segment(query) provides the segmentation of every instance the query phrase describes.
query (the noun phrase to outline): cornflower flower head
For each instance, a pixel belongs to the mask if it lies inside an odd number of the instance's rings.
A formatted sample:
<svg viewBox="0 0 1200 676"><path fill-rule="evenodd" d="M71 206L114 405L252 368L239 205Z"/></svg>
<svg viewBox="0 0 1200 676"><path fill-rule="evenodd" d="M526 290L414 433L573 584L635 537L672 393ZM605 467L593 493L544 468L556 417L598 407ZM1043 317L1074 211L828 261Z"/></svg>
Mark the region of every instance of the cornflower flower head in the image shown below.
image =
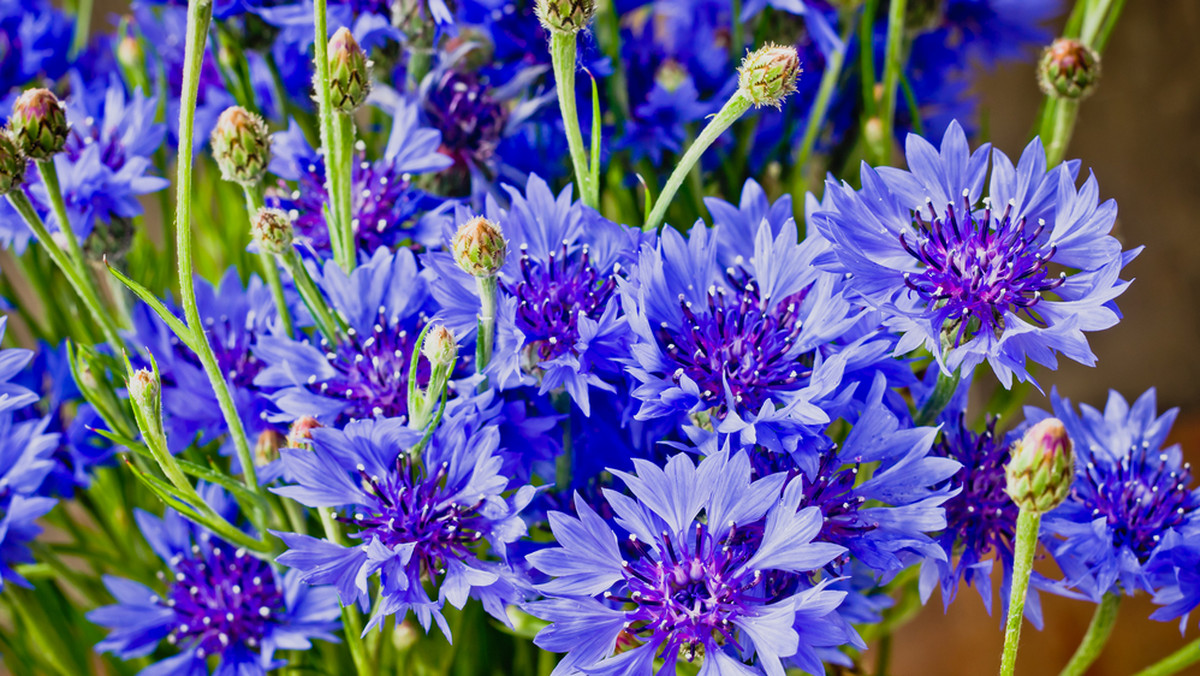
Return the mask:
<svg viewBox="0 0 1200 676"><path fill-rule="evenodd" d="M923 346L932 353L946 374L961 368L964 375L986 360L1002 384L1010 388L1014 376L1031 381L1027 359L1055 369L1057 352L1088 366L1096 361L1082 332L1108 329L1121 319L1113 300L1130 284L1118 278L1121 270L1141 249L1124 252L1111 231L1116 215L1115 201L1098 202L1098 184L1093 176L1077 189L1078 162L1070 162L1048 170L1040 140L1031 141L1015 167L1007 156L987 145L970 152L962 127L953 123L944 136L940 151L917 135L907 137L908 170L862 165L862 189L827 181L831 209L816 212L812 223L831 244L831 251L817 260L818 265L846 276L846 285L865 304L884 313L887 325L902 336L894 351L898 356ZM990 154L991 175L985 196Z"/></svg>
<svg viewBox="0 0 1200 676"><path fill-rule="evenodd" d="M1103 412L1084 404L1077 409L1054 391L1050 397L1055 416L1063 422L1076 450L1076 476L1070 495L1064 503L1043 517L1042 540L1064 574L1066 583L1097 602L1108 591L1134 594L1138 589L1161 593L1176 582L1159 558L1183 542L1200 527L1200 489L1193 488L1191 465L1183 461L1179 445L1163 446L1179 409L1157 415L1155 391L1151 388L1130 405L1117 392L1111 392ZM1025 416L1031 424L1050 416L1045 412L1029 407ZM1176 558L1186 550L1176 550Z"/></svg>
<svg viewBox="0 0 1200 676"><path fill-rule="evenodd" d="M207 660L216 656L216 673L261 674L286 665L286 661L274 658L277 650L307 650L315 638L334 642L339 611L333 587L310 587L300 582L297 572L279 573L271 564L229 544L170 509L160 518L138 509L133 516L152 550L162 559L167 569L159 572L155 588L130 579L106 575L103 582L117 603L95 609L86 615L91 622L111 629L109 636L95 646L98 652L109 652L125 660L151 655L164 642L178 652L150 667L151 673L174 676L208 673ZM218 488L204 484L199 489L210 505L231 518L236 517L236 505Z"/></svg>
<svg viewBox="0 0 1200 676"><path fill-rule="evenodd" d="M613 223L571 198L570 186L556 196L542 178L532 175L523 192L505 185L511 203L506 210L489 198L486 208L487 217L501 227L510 254L498 275L501 296L499 338L492 368L502 375L498 382L503 386L537 381L541 393L565 390L585 413L590 411L589 391L593 388L612 392L623 379L619 357L627 351L628 329L619 312L620 304L616 290L618 273L632 264L640 232ZM439 315L458 336L474 336L480 304L473 278L460 270L447 252L433 252L424 259L439 280L431 289L442 309ZM445 231L470 217L466 208L460 208Z"/></svg>
<svg viewBox="0 0 1200 676"><path fill-rule="evenodd" d="M551 511L548 520L558 545L528 555L532 567L554 578L536 587L548 598L528 605L529 612L551 622L533 641L544 650L568 653L554 673L649 674L656 659L664 661L660 674L675 673L678 660L702 660L701 675L732 673L783 675L785 659L814 674L824 670L811 642L802 642L797 627L805 627L822 647L858 641L834 613L845 594L810 584L811 575L844 553L844 547L813 541L821 529L821 509L801 506L802 484L779 473L753 480L750 461L744 453L719 452L702 459L696 466L687 454L674 455L662 469L645 460L634 460L636 474L614 470L633 496L606 489L605 497L623 536L577 495L574 503L578 517Z"/></svg>
<svg viewBox="0 0 1200 676"><path fill-rule="evenodd" d="M470 597L478 598L490 614L508 624L504 606L520 599L522 582L504 561L507 546L525 534L525 525L518 514L536 493L531 485L509 490L507 478L499 473L503 459L497 454L500 435L496 427L475 428L471 416L445 418L418 459L409 452L423 435L395 418L355 421L340 430L325 427L312 430L311 450L286 448L281 451L286 474L295 478L295 484L271 489L311 507L344 507L339 519L356 545L346 546L301 534L279 533L288 549L278 558L279 563L292 567L310 584L335 584L343 604L369 605L368 579L379 572L379 597L366 631L383 622L389 615L413 612L426 631L435 620L445 636L451 636L441 609L446 602L460 609Z"/></svg>
<svg viewBox="0 0 1200 676"><path fill-rule="evenodd" d="M718 260L720 228L693 227L686 241L676 230L667 227L657 243L642 243L635 269L619 287L625 314L633 335L631 356L626 359L627 370L637 383L631 394L641 402L637 419L690 415L698 430L736 436L741 444L760 444L775 452L794 451L805 437L816 436L830 418L821 405L851 394L849 389L839 391L845 372L877 363L891 348L870 334L843 341L863 315L842 294L841 279L811 265L826 243L811 238L798 243L795 228L785 226L774 236L769 221L760 222L754 240L727 267Z"/></svg>

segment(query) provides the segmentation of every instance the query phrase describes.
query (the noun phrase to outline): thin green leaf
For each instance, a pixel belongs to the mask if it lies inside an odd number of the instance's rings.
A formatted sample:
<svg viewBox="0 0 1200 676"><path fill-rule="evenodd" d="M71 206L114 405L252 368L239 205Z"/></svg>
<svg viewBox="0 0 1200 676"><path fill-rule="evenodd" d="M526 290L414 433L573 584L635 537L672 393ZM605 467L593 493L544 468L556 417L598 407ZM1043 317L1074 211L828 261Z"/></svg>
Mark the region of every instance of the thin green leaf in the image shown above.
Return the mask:
<svg viewBox="0 0 1200 676"><path fill-rule="evenodd" d="M590 171L592 185L598 187L600 183L600 161L602 142L602 123L597 81L594 75L584 68L591 80L592 100L592 132L590 141L591 145L590 149L591 153L589 172Z"/></svg>
<svg viewBox="0 0 1200 676"><path fill-rule="evenodd" d="M172 313L154 294L137 282L131 279L109 264L105 261L110 272L143 301L158 315L186 346L195 351L195 343L193 331Z"/></svg>

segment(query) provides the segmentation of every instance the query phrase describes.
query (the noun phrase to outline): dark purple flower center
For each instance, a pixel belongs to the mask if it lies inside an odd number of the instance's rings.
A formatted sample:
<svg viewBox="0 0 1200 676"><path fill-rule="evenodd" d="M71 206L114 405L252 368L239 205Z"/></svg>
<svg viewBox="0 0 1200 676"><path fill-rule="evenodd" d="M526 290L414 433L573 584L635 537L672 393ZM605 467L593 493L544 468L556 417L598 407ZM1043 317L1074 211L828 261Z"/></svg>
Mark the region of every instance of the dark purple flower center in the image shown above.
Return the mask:
<svg viewBox="0 0 1200 676"><path fill-rule="evenodd" d="M729 274L729 290L715 285L709 289L707 307L697 312L692 303L679 297L684 319L680 327L662 326L655 334L676 367L671 376L677 384L685 375L697 384L704 402L718 408L718 415L724 415L726 386L740 410L757 410L773 393L793 391L802 388L811 373L811 354L793 354L792 346L801 332L802 324L797 312L808 290L777 300L761 297L756 282L743 271L739 275Z"/></svg>
<svg viewBox="0 0 1200 676"><path fill-rule="evenodd" d="M424 207L425 196L412 188L410 174L396 172L393 163L382 160L370 163L360 154L358 163L353 167L351 188L353 223L360 248L370 253L381 246L389 246L403 239L401 231L409 229L417 212ZM325 189L325 167L322 159L316 158L307 166L298 183L297 190L290 190L281 182L280 191L268 198L269 206L284 209L292 216L296 234L309 240L316 249L324 251L330 248L329 232L324 217L324 207L327 197Z"/></svg>
<svg viewBox="0 0 1200 676"><path fill-rule="evenodd" d="M64 151L72 161L77 161L87 147L94 144L101 144L100 156L103 164L114 171L119 171L124 165L126 160L125 149L121 143L121 139L115 135L103 139L100 127L94 124L93 118L88 118L86 126L73 126L64 146Z"/></svg>
<svg viewBox="0 0 1200 676"><path fill-rule="evenodd" d="M934 446L930 454L955 460L964 466L951 479L951 488L961 488L959 493L945 502L947 526L943 544L949 551L960 545L972 563L995 553L1009 559L1012 555L1012 541L1019 509L1006 492L1005 466L1010 458L1010 446L995 434L996 419L989 419L986 430L979 435L968 428L960 415L957 424L947 426L939 441Z"/></svg>
<svg viewBox="0 0 1200 676"><path fill-rule="evenodd" d="M344 416L351 420L379 417L403 417L407 415L407 393L410 364L420 330L425 321L423 317L409 326L400 326L389 323L382 309L370 334L365 336L354 330L331 351L326 352L325 357L338 375L320 384L313 377L308 384L309 389L324 396L345 401ZM429 375L429 365L423 358L418 365L418 381L424 385ZM322 339L322 349L330 349L328 343Z"/></svg>
<svg viewBox="0 0 1200 676"><path fill-rule="evenodd" d="M494 99L487 84L475 73L447 70L434 82L424 103L424 110L431 126L439 130L442 135L443 150L454 159L456 165L472 164L479 165L490 159L499 144L507 117L507 112L500 102Z"/></svg>
<svg viewBox="0 0 1200 676"><path fill-rule="evenodd" d="M167 638L170 643L194 650L201 656L223 653L230 646L243 645L252 649L258 648L268 628L285 609L284 597L276 585L275 576L268 564L222 542L214 540L211 548L206 554L200 546L193 546L191 558L178 554L171 563L173 570L169 577L159 574L169 584L165 599L157 599L157 603L173 609L176 619Z"/></svg>
<svg viewBox="0 0 1200 676"><path fill-rule="evenodd" d="M1037 326L1047 325L1035 307L1044 294L1057 288L1065 281L1066 273L1052 274L1048 268L1057 248L1039 240L1045 225L1043 221L1031 230L1027 229L1025 217L1013 222L1011 204L994 220L990 204L977 217L965 196L962 212L958 213L952 203L940 214L927 202L928 222L919 209L913 215L915 232L900 234L900 244L922 267L922 271L903 274L906 286L930 304L950 340L957 346L984 330L998 336L1004 329L1005 313L1021 314Z"/></svg>
<svg viewBox="0 0 1200 676"><path fill-rule="evenodd" d="M701 524L696 524L694 538L681 536L677 543L666 531L660 535L656 552L632 534L624 544L629 556L623 567L624 581L618 584L618 593L605 592L605 599L624 609L628 623L626 633L641 640L663 640L663 655L670 663L678 653L690 660L695 657L698 648L729 644L736 646L733 621L753 607L764 604L761 587L764 577L761 572L741 569L754 551L743 544L736 527L718 543Z"/></svg>
<svg viewBox="0 0 1200 676"><path fill-rule="evenodd" d="M1121 456L1118 462L1098 458L1093 454L1072 491L1075 498L1092 507L1092 518L1104 518L1113 533L1113 544L1118 548L1127 547L1137 555L1142 562L1146 561L1166 531L1183 523L1190 512L1200 507L1200 501L1188 488L1191 483L1191 466L1186 462L1180 469L1172 468L1167 453L1152 453L1147 445L1133 445L1129 454Z"/></svg>
<svg viewBox="0 0 1200 676"><path fill-rule="evenodd" d="M374 537L390 548L407 543L416 543L410 562L420 563L422 573L431 576L444 572L446 561L466 559L488 530L489 522L480 512L485 496L479 496L477 502L467 504L447 500L455 491L446 487L447 465L440 465L432 476L426 478L424 469L412 465L406 452L397 457L396 472L384 477L368 475L360 464L359 472L362 483L374 499L374 506L359 508L356 512L340 519L360 529L352 537L367 539Z"/></svg>
<svg viewBox="0 0 1200 676"><path fill-rule="evenodd" d="M578 318L582 315L595 319L602 313L615 288L614 274L602 274L590 263L588 246L584 245L577 254L570 254L565 242L559 252L550 252L546 261L534 260L527 252L527 247L523 245L520 260L520 277L516 282L503 284L505 291L517 298L516 322L519 329L525 334L529 360L534 364L561 356L574 348L579 341Z"/></svg>
<svg viewBox="0 0 1200 676"><path fill-rule="evenodd" d="M832 543L845 544L877 528L880 524L869 520L858 512L867 499L854 491L860 468L859 464L844 465L834 452L824 455L813 480L803 479L805 499L801 506L820 506L823 518L821 531L815 539ZM842 558L834 561L830 565L849 563L849 553Z"/></svg>

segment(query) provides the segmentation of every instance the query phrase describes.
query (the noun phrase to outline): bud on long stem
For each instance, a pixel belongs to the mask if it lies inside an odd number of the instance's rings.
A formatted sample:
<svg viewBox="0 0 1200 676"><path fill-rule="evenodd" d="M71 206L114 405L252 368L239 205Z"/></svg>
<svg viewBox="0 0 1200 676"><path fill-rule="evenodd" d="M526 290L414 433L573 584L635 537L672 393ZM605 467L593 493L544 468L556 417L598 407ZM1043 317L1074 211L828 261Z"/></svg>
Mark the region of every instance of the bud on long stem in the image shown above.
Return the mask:
<svg viewBox="0 0 1200 676"><path fill-rule="evenodd" d="M767 45L745 57L739 70L739 88L706 126L678 163L656 201L643 228L647 232L655 232L661 227L666 211L679 188L708 147L752 106L769 106L780 107L788 95L795 91L795 81L800 71L798 56L794 47Z"/></svg>

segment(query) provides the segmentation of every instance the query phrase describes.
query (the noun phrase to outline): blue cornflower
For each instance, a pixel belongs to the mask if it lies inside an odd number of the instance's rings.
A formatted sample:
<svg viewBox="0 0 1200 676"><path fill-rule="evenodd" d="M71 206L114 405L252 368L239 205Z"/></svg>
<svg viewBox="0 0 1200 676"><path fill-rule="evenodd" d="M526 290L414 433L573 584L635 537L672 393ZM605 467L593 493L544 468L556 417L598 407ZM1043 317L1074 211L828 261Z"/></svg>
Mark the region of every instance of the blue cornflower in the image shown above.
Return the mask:
<svg viewBox="0 0 1200 676"><path fill-rule="evenodd" d="M441 201L412 186L413 175L439 171L450 165L451 160L437 151L441 143L439 133L418 123L416 106L398 97L379 107L391 114L392 128L382 157L369 162L361 152L353 169L351 183L352 211L359 250L370 254L380 247L389 247L404 243L414 243L429 246L436 244L440 233L420 216L426 211L437 206ZM287 131L275 134L270 171L281 178L294 183L294 189L281 182L279 191L268 197L269 205L290 211L297 238L319 252L328 253L330 249L329 234L323 211L326 200L324 159L306 140L300 127L293 121Z"/></svg>
<svg viewBox="0 0 1200 676"><path fill-rule="evenodd" d="M775 452L794 451L806 430L829 422L829 413L817 403L851 395L850 391L838 391L845 372L877 363L890 349L888 343L866 335L843 346L834 342L847 335L863 315L843 297L840 277L817 270L811 263L826 243L811 239L798 242L795 227L785 226L775 236L768 221L758 224L753 242L744 242L742 252L727 268L718 261L720 228L693 227L687 239L668 227L657 244L643 243L635 270L620 288L624 310L635 339L626 369L638 384L632 395L641 401L637 419L690 414L699 428L738 437L740 443L761 445Z"/></svg>
<svg viewBox="0 0 1200 676"><path fill-rule="evenodd" d="M908 170L862 166L862 190L830 180L826 182L832 209L817 212L810 220L833 247L830 253L817 259L820 266L847 275L846 284L864 303L885 313L887 325L900 334L896 355L924 347L934 355L945 373L960 369L965 375L986 359L1003 385L1011 387L1013 376L1028 381L1027 358L1054 369L1058 352L1089 366L1096 360L1082 332L1111 328L1121 318L1113 301L1130 284L1118 278L1122 268L1141 250L1123 251L1111 231L1116 215L1115 201L1098 202L1098 186L1093 176L1076 189L1077 162L1066 163L1047 171L1044 150L1037 138L1027 146L1016 166L1000 151L990 151L991 176L986 196L983 188L989 167L989 145L970 152L963 130L956 122L946 131L940 152L924 139L910 134L907 146Z"/></svg>
<svg viewBox="0 0 1200 676"><path fill-rule="evenodd" d="M619 360L628 350L628 328L619 313L616 274L633 263L640 232L616 224L571 199L572 189L569 185L556 196L542 178L532 174L523 192L505 185L511 205L505 210L489 197L484 213L500 226L511 252L498 278L503 297L500 310L500 348L494 357L500 385L507 386L537 378L541 394L564 389L585 413L589 411L589 388L611 391L624 379ZM474 335L480 305L474 279L461 270L447 251L427 254L425 261L438 278L431 291L443 309L438 316L461 338ZM447 237L473 214L461 207L443 231Z"/></svg>
<svg viewBox="0 0 1200 676"><path fill-rule="evenodd" d="M129 579L105 575L104 584L118 603L95 609L86 615L91 622L111 629L109 636L95 646L98 652L110 652L125 660L151 655L164 640L178 652L141 672L163 676L192 676L209 673L205 662L214 655L218 659L217 674L261 674L287 664L274 656L277 650L307 650L313 637L333 642L339 612L334 588L306 586L294 570L281 575L268 563L232 546L169 508L161 519L139 509L133 512L138 525L151 548L166 564L167 572L159 572L157 590ZM236 517L236 507L225 493L213 486L199 487L205 500L222 514Z"/></svg>
<svg viewBox="0 0 1200 676"><path fill-rule="evenodd" d="M410 364L418 336L426 322L430 299L427 278L418 268L416 258L408 248L392 252L382 246L348 276L333 261L327 262L317 282L335 312L345 320L348 334L334 346L324 339L290 338L281 335L261 337L253 351L265 366L254 378L254 386L267 390L280 413L270 416L273 421L286 422L310 415L324 423L341 425L350 420L380 417L402 417L408 414L407 392ZM422 358L419 363L421 386L428 375L428 362Z"/></svg>
<svg viewBox="0 0 1200 676"><path fill-rule="evenodd" d="M649 674L656 657L664 662L659 674L672 674L680 657L691 661L703 655L701 674L784 674L784 660L814 674L824 671L814 649L859 641L834 612L846 593L811 585L809 577L846 551L841 546L813 541L821 529L822 513L817 507L800 508L804 486L780 473L752 480L750 462L745 454L722 451L704 458L697 467L686 453L673 456L662 469L645 460L635 460L636 474L614 471L634 497L608 490L604 494L624 537L576 495L576 517L553 511L548 520L558 545L528 555L531 565L554 579L537 586L548 599L530 604L528 611L552 623L538 634L534 643L547 651L568 653L554 673Z"/></svg>
<svg viewBox="0 0 1200 676"><path fill-rule="evenodd" d="M452 636L441 611L445 602L461 609L470 596L479 599L490 614L508 624L504 606L519 599L517 576L502 562L508 545L525 535L526 526L518 514L536 493L530 485L508 492L509 479L498 472L502 461L497 452L500 435L496 427L475 428L467 416L445 418L418 459L409 454L422 435L396 418L356 421L339 430L324 427L312 430L311 449L282 449L285 470L297 483L271 490L311 507L347 507L340 517L356 544L350 547L300 534L279 533L288 549L277 561L297 570L306 583L336 585L342 604L360 603L365 610L369 603L368 579L379 572L379 598L366 632L392 615L412 611L426 630L434 620L448 639ZM493 557L484 559L483 542Z"/></svg>
<svg viewBox="0 0 1200 676"><path fill-rule="evenodd" d="M12 382L21 372L34 356L32 351L20 348L0 349L0 413L12 411L37 401L40 397L34 391L17 382ZM2 340L7 328L7 316L0 316L0 340Z"/></svg>
<svg viewBox="0 0 1200 676"><path fill-rule="evenodd" d="M18 89L32 82L57 80L63 76L71 65L67 50L63 46L71 43L74 28L72 19L46 0L4 0L0 5L0 106L0 110L9 110L12 96L18 93Z"/></svg>
<svg viewBox="0 0 1200 676"><path fill-rule="evenodd" d="M1174 580L1161 569L1170 567L1155 560L1196 533L1200 525L1200 489L1192 489L1192 473L1177 445L1163 447L1179 409L1157 414L1155 390L1149 389L1130 406L1118 393L1112 391L1103 412L1083 404L1077 412L1070 401L1051 393L1054 416L1062 420L1075 447L1076 477L1068 500L1042 518L1042 540L1064 574L1066 583L1097 602L1109 590L1133 594L1140 588L1152 592L1171 587ZM1050 415L1038 409L1026 407L1026 419L1031 425ZM1195 558L1188 565L1195 570Z"/></svg>
<svg viewBox="0 0 1200 676"><path fill-rule="evenodd" d="M272 424L267 418L276 412L268 396L254 381L267 367L256 352L259 343L282 331L277 310L269 288L256 276L252 276L244 288L236 269L230 268L216 287L202 279L197 279L196 292L198 310L221 371L225 377L251 443ZM201 444L213 441L226 429L212 386L197 356L147 307L141 306L132 311L138 344L144 346L156 360L162 376L163 409L168 441L175 452L198 440ZM298 303L293 296L291 312L296 317ZM226 450L233 450L230 440L225 441Z"/></svg>
<svg viewBox="0 0 1200 676"><path fill-rule="evenodd" d="M35 538L42 530L35 522L56 505L57 500L37 494L46 477L55 467L51 456L58 444L58 435L45 433L50 419L34 419L17 422L11 412L0 413L0 592L8 581L25 587L30 585L15 569L16 565L34 562L27 543Z"/></svg>
<svg viewBox="0 0 1200 676"><path fill-rule="evenodd" d="M713 224L716 228L718 264L728 266L734 264L738 256L744 256L747 242L754 241L761 223L765 220L769 223L772 238L779 236L785 227L794 228L792 197L785 193L772 203L760 184L751 177L744 185L737 206L717 197L705 197L703 201L710 213Z"/></svg>

